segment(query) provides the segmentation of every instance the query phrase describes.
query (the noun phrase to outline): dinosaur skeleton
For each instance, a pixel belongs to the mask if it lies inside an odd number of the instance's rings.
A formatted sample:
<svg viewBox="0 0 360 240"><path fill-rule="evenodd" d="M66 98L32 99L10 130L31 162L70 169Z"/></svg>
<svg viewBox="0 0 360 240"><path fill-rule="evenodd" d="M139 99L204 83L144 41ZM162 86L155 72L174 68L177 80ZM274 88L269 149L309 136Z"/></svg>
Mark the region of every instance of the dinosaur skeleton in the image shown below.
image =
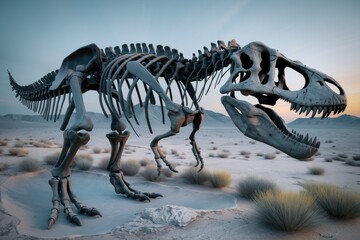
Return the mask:
<svg viewBox="0 0 360 240"><path fill-rule="evenodd" d="M287 129L282 119L272 110L262 105L275 105L278 98L291 103L291 110L308 115L312 111L311 117L323 113L322 117L328 117L331 112L335 114L342 112L346 106L346 99L344 91L334 79L297 61L290 60L274 49L268 47L260 42L253 42L242 48L233 40L226 45L221 41L211 44L210 50L206 47L191 59L187 59L175 49L158 45L155 50L153 44L130 44L130 48L125 44L120 47L100 49L94 44L87 45L75 51L64 59L59 70L49 73L38 81L27 86L18 85L9 72L10 83L22 103L32 110L41 114L47 120L58 120L67 97L69 102L61 128L64 133L64 142L61 154L52 171L53 178L49 182L53 192L53 206L48 224L49 229L55 223L62 203L66 215L71 222L81 225L80 219L71 208L72 202L82 215L101 216L98 210L88 207L79 200L72 191L70 185L70 165L78 149L89 141L89 134L83 131L92 131L93 125L86 111L82 96L84 92L94 90L98 92L100 104L105 116L111 115L111 133L107 134L111 147L111 155L107 169L116 193L142 201L162 196L156 193L143 193L133 189L125 180L120 167L121 158L129 133L126 128L126 120L134 128L129 119L133 117L138 124L134 111L134 103L136 99L144 109L149 130L152 132L148 111L149 104L155 104L158 95L164 121L164 106L167 110L171 125L169 131L154 138L150 144L160 174L162 160L172 171L176 172L158 145L160 140L177 134L181 127L193 123L193 130L189 138L194 156L201 170L203 166L203 160L195 139L195 133L200 129L203 118L203 111L199 104L200 99L213 87L219 84L226 73L230 70L230 77L220 89L221 94L227 94L221 100L230 117L239 130L247 136L272 146L295 158L302 159L311 157L318 149L321 143L316 140ZM297 91L291 91L288 87L288 81L285 77L285 68L291 68L303 76L306 83L304 87ZM253 105L234 96L236 92L246 96L250 95L258 99L259 104ZM69 118L76 108L76 121L68 128ZM175 103L175 91L180 98L179 104ZM338 93L331 89L330 85L338 89Z"/></svg>

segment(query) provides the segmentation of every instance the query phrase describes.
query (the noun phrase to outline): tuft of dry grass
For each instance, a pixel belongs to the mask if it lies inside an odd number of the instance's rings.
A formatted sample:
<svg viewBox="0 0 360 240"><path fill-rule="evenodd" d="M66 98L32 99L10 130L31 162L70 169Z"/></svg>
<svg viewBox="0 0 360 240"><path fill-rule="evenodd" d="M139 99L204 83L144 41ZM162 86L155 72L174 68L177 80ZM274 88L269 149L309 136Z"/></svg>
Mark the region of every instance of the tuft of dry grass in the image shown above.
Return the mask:
<svg viewBox="0 0 360 240"><path fill-rule="evenodd" d="M175 173L168 168L166 168L162 170L163 175L168 178L172 177L174 174Z"/></svg>
<svg viewBox="0 0 360 240"><path fill-rule="evenodd" d="M323 175L325 171L323 168L319 167L309 167L308 170L309 174L316 175Z"/></svg>
<svg viewBox="0 0 360 240"><path fill-rule="evenodd" d="M81 170L83 170L85 171L90 169L92 165L93 161L93 158L91 154L87 153L77 153L74 158L73 163L71 166L71 167L75 167L75 166Z"/></svg>
<svg viewBox="0 0 360 240"><path fill-rule="evenodd" d="M360 194L355 192L350 191L345 189L341 189L334 185L324 184L323 183L305 182L300 185L307 190L316 200L319 206L324 210L332 217L339 219L351 219L355 218L360 217Z"/></svg>
<svg viewBox="0 0 360 240"><path fill-rule="evenodd" d="M270 159L275 159L276 157L276 155L271 153L266 153L268 154L264 154L263 157L265 159L272 160Z"/></svg>
<svg viewBox="0 0 360 240"><path fill-rule="evenodd" d="M229 172L223 171L216 171L211 174L210 182L213 187L216 188L221 188L225 187L229 185L231 181L231 175Z"/></svg>
<svg viewBox="0 0 360 240"><path fill-rule="evenodd" d="M198 171L196 168L190 167L182 174L182 178L184 178L188 183L202 185L209 181L211 181L211 173L204 169L202 171L198 172Z"/></svg>
<svg viewBox="0 0 360 240"><path fill-rule="evenodd" d="M98 168L102 170L107 170L107 166L108 166L110 160L109 157L105 157L101 159L98 165Z"/></svg>
<svg viewBox="0 0 360 240"><path fill-rule="evenodd" d="M34 172L39 170L40 168L40 163L37 159L33 158L27 158L25 159L19 163L19 170L25 172Z"/></svg>
<svg viewBox="0 0 360 240"><path fill-rule="evenodd" d="M7 146L9 141L8 141L4 139L0 139L0 146Z"/></svg>
<svg viewBox="0 0 360 240"><path fill-rule="evenodd" d="M239 193L239 195L245 198L253 199L254 198L259 194L269 191L276 191L276 184L270 180L251 176L244 179L238 183L237 189Z"/></svg>
<svg viewBox="0 0 360 240"><path fill-rule="evenodd" d="M133 159L132 159L125 161L121 162L120 167L121 165L122 172L123 170L124 175L129 176L134 176L139 172L140 168L140 163L137 161Z"/></svg>
<svg viewBox="0 0 360 240"><path fill-rule="evenodd" d="M96 146L92 148L93 153L96 154L100 154L102 151L101 147L98 147Z"/></svg>
<svg viewBox="0 0 360 240"><path fill-rule="evenodd" d="M104 149L104 153L110 153L111 152L111 148L109 147L105 147Z"/></svg>
<svg viewBox="0 0 360 240"><path fill-rule="evenodd" d="M229 153L227 152L220 152L222 153L218 153L217 156L217 157L222 158L224 159L229 158Z"/></svg>
<svg viewBox="0 0 360 240"><path fill-rule="evenodd" d="M25 146L25 142L19 140L15 142L14 147L19 148L21 148Z"/></svg>
<svg viewBox="0 0 360 240"><path fill-rule="evenodd" d="M250 151L242 150L240 153L240 155L247 156L251 155L251 152Z"/></svg>
<svg viewBox="0 0 360 240"><path fill-rule="evenodd" d="M60 156L61 152L62 151L58 151L50 155L44 157L44 162L49 165L55 165L57 162Z"/></svg>
<svg viewBox="0 0 360 240"><path fill-rule="evenodd" d="M140 162L140 166L145 167L153 163L152 162L152 161L146 158L145 158L141 160L140 160L139 164Z"/></svg>
<svg viewBox="0 0 360 240"><path fill-rule="evenodd" d="M89 170L92 166L92 161L86 158L80 158L76 160L76 167L80 170L85 171Z"/></svg>
<svg viewBox="0 0 360 240"><path fill-rule="evenodd" d="M255 198L257 214L260 221L261 222L283 231L293 232L313 227L320 221L321 217L317 208L314 198L310 195L304 192L297 193L293 192L280 192L268 191L258 194Z"/></svg>
<svg viewBox="0 0 360 240"><path fill-rule="evenodd" d="M14 156L23 157L28 155L29 154L29 150L26 148L11 148L8 150L10 155Z"/></svg>
<svg viewBox="0 0 360 240"><path fill-rule="evenodd" d="M146 166L145 170L143 171L141 175L147 180L150 181L157 181L158 179L158 173L157 166L153 164L149 164L151 165Z"/></svg>
<svg viewBox="0 0 360 240"><path fill-rule="evenodd" d="M352 166L360 166L360 155L355 155L351 158L353 159L347 159L346 158L345 163Z"/></svg>
<svg viewBox="0 0 360 240"><path fill-rule="evenodd" d="M9 166L7 163L1 163L0 161L0 172L3 171L7 170Z"/></svg>

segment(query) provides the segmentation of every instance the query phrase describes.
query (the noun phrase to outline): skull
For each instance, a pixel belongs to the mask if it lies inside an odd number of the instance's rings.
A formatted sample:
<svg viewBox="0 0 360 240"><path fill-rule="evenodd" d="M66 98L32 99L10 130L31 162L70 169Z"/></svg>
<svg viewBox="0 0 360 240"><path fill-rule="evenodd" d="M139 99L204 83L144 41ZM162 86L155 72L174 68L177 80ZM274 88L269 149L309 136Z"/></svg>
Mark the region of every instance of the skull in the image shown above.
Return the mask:
<svg viewBox="0 0 360 240"><path fill-rule="evenodd" d="M281 117L273 110L262 105L275 105L278 99L291 103L290 111L291 110L308 115L312 111L311 117L322 113L322 118L328 117L331 112L335 114L339 113L345 110L346 104L346 97L344 91L338 83L330 77L297 61L290 60L276 50L268 47L260 42L253 42L238 50L232 53L231 58L232 61L230 77L220 90L222 94L230 93L230 96L222 96L222 102L232 120L239 130L249 137L265 143L274 147L293 157L300 159L305 159L310 157L316 153L320 145L316 138L310 138L308 135L304 136L294 131L290 132L286 127ZM302 89L295 91L291 91L287 85L288 81L285 77L285 68L290 68L303 76L305 80L305 85ZM259 104L253 105L245 101L236 99L234 93L239 90L245 96L251 95L258 99ZM339 90L337 94L330 86ZM278 74L276 78L276 70Z"/></svg>

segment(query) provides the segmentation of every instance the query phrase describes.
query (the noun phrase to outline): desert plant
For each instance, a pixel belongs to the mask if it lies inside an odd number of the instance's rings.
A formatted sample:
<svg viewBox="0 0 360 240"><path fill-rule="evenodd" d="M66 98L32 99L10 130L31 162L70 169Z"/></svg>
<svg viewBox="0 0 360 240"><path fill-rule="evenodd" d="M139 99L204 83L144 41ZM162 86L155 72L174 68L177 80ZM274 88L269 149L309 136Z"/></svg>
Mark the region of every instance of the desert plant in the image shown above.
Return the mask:
<svg viewBox="0 0 360 240"><path fill-rule="evenodd" d="M216 171L211 174L210 182L213 187L216 188L221 188L225 187L229 185L231 181L231 175L229 172L223 171Z"/></svg>
<svg viewBox="0 0 360 240"><path fill-rule="evenodd" d="M198 169L197 169L193 167L189 167L182 175L182 177L189 183L193 184L197 184L201 185L204 184L211 179L211 173L204 169L199 172Z"/></svg>
<svg viewBox="0 0 360 240"><path fill-rule="evenodd" d="M211 158L215 157L215 154L211 153L210 154L209 152L208 157Z"/></svg>
<svg viewBox="0 0 360 240"><path fill-rule="evenodd" d="M319 167L309 167L308 170L309 174L316 175L323 175L325 171L323 168Z"/></svg>
<svg viewBox="0 0 360 240"><path fill-rule="evenodd" d="M104 153L110 153L111 152L111 148L109 147L105 147L104 149Z"/></svg>
<svg viewBox="0 0 360 240"><path fill-rule="evenodd" d="M107 167L110 159L108 158L110 157L103 157L100 161L97 166L98 169L103 170L107 170Z"/></svg>
<svg viewBox="0 0 360 240"><path fill-rule="evenodd" d="M0 146L7 146L8 145L8 141L3 139L0 139Z"/></svg>
<svg viewBox="0 0 360 240"><path fill-rule="evenodd" d="M28 155L29 154L29 150L26 148L11 148L8 150L10 155L14 156L23 157Z"/></svg>
<svg viewBox="0 0 360 240"><path fill-rule="evenodd" d="M58 152L56 152L50 155L44 157L44 162L49 165L55 165L58 160L60 156L60 152L61 153L59 150Z"/></svg>
<svg viewBox="0 0 360 240"><path fill-rule="evenodd" d="M152 164L152 161L146 158L143 159L139 161L140 165L140 166L145 167L150 164Z"/></svg>
<svg viewBox="0 0 360 240"><path fill-rule="evenodd" d="M247 156L251 155L251 152L244 150L243 149L240 153L240 155Z"/></svg>
<svg viewBox="0 0 360 240"><path fill-rule="evenodd" d="M152 164L149 165L145 167L147 168L142 172L141 176L142 175L146 180L151 181L157 181L159 176L158 175L158 171L156 165Z"/></svg>
<svg viewBox="0 0 360 240"><path fill-rule="evenodd" d="M21 148L25 146L25 143L22 141L16 141L14 145L14 147L19 148Z"/></svg>
<svg viewBox="0 0 360 240"><path fill-rule="evenodd" d="M310 194L314 196L319 206L323 209L331 216L335 218L342 219L351 219L355 218L360 217L360 194L345 189L341 189L334 185L324 184L323 183L305 182L300 185L307 190Z"/></svg>
<svg viewBox="0 0 360 240"><path fill-rule="evenodd" d="M121 168L124 174L124 175L129 176L135 176L139 171L140 167L140 163L138 161L131 159L126 161L121 162Z"/></svg>
<svg viewBox="0 0 360 240"><path fill-rule="evenodd" d="M262 153L257 153L256 156L261 156L261 157L265 155Z"/></svg>
<svg viewBox="0 0 360 240"><path fill-rule="evenodd" d="M92 147L94 148L92 149L94 154L98 154L101 153L102 149L100 147L94 146L96 147Z"/></svg>
<svg viewBox="0 0 360 240"><path fill-rule="evenodd" d="M0 161L0 172L3 171L7 170L9 166L7 163L1 163Z"/></svg>
<svg viewBox="0 0 360 240"><path fill-rule="evenodd" d="M263 223L284 231L292 232L312 227L318 223L321 218L314 199L312 196L304 192L297 193L293 192L280 192L269 191L258 194L255 198L258 219Z"/></svg>
<svg viewBox="0 0 360 240"><path fill-rule="evenodd" d="M270 160L271 159L275 159L276 157L276 155L274 154L268 153L263 155L264 159L269 159Z"/></svg>
<svg viewBox="0 0 360 240"><path fill-rule="evenodd" d="M168 168L166 168L162 170L163 175L168 178L172 177L174 174L175 173Z"/></svg>
<svg viewBox="0 0 360 240"><path fill-rule="evenodd" d="M79 170L85 171L89 170L92 166L92 161L86 158L80 158L76 160L76 165Z"/></svg>
<svg viewBox="0 0 360 240"><path fill-rule="evenodd" d="M324 158L325 162L332 162L334 160L330 157L326 157Z"/></svg>
<svg viewBox="0 0 360 240"><path fill-rule="evenodd" d="M40 169L40 163L37 159L33 158L27 158L20 162L19 166L19 170L25 172L32 172L36 171Z"/></svg>
<svg viewBox="0 0 360 240"><path fill-rule="evenodd" d="M354 155L353 158L353 160L358 161L360 161L360 155Z"/></svg>
<svg viewBox="0 0 360 240"><path fill-rule="evenodd" d="M360 166L360 161L358 160L348 159L344 162L347 164L353 166Z"/></svg>
<svg viewBox="0 0 360 240"><path fill-rule="evenodd" d="M217 157L222 158L224 159L229 157L229 154L226 152L220 152L222 153L218 153L217 156Z"/></svg>
<svg viewBox="0 0 360 240"><path fill-rule="evenodd" d="M4 150L2 149L4 148L0 148L0 154L2 154Z"/></svg>
<svg viewBox="0 0 360 240"><path fill-rule="evenodd" d="M251 176L241 180L238 184L237 189L239 193L239 195L245 198L249 198L252 199L258 195L258 194L263 193L269 191L276 191L276 184L270 180Z"/></svg>

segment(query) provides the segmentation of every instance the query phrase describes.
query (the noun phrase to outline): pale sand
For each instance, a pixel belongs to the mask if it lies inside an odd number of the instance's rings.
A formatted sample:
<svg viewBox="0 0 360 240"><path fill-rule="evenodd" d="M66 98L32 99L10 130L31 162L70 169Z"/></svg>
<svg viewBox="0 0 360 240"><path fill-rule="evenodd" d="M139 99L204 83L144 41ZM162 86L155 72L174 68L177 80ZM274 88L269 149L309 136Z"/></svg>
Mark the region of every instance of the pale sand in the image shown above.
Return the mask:
<svg viewBox="0 0 360 240"><path fill-rule="evenodd" d="M197 186L186 184L182 179L175 176L157 183L148 183L140 176L125 178L136 188L143 191L149 190L163 194L164 198L155 199L150 203L143 203L130 200L115 194L105 171L93 170L89 173L74 171L72 178L72 183L77 194L85 203L102 211L103 218L81 217L84 226L80 227L69 224L62 213L52 230L45 230L51 205L51 190L47 182L50 177L50 167L44 164L41 172L22 175L18 172L17 165L23 158L8 156L7 151L15 142L15 138L26 140L30 138L37 139L50 139L54 142L62 143L62 134L55 128L24 128L22 129L0 129L0 138L9 138L13 140L4 148L4 153L0 155L1 161L9 164L9 169L0 173L1 193L2 201L0 207L0 239L26 239L30 236L46 238L72 236L77 239L356 239L360 234L360 219L348 221L338 221L325 218L316 228L295 233L284 233L261 225L257 220L255 213L255 204L251 201L239 197L236 192L236 187L239 181L248 176L264 177L276 182L281 190L299 191L303 189L297 183L307 180L312 180L329 183L355 191L360 192L360 168L347 165L340 161L324 162L325 157L332 157L339 153L345 153L350 159L354 154L360 155L358 147L360 130L304 130L320 137L322 144L319 155L312 161L307 162L295 160L282 153L277 154L274 160L267 160L256 153L275 153L276 150L258 142L254 144L234 128L205 128L199 131L197 138L205 160L205 165L208 170L226 170L232 174L232 184L227 188L218 190L205 186ZM168 204L190 207L196 209L209 209L200 212L195 220L184 227L169 226L155 233L145 229L137 232L128 231L124 228L115 228L122 226L145 208L164 206ZM178 163L177 169L181 172L195 164L187 138L192 128L185 128L181 134L161 142L171 162ZM148 145L153 135L147 134L147 130L143 130L141 139L132 134L123 159L153 159ZM93 146L107 147L108 143L104 136L109 130L103 129L94 129L88 150L82 150L91 154ZM29 157L34 157L40 160L45 156L59 150L55 145L51 148L35 148L26 146L30 151ZM323 176L308 175L308 167L317 166L326 170ZM108 153L93 154L95 166ZM228 154L228 158L209 157L209 153L216 155L224 151ZM240 153L243 149L252 153L248 159ZM178 151L179 156L171 155L171 149ZM325 143L326 139L333 142Z"/></svg>

